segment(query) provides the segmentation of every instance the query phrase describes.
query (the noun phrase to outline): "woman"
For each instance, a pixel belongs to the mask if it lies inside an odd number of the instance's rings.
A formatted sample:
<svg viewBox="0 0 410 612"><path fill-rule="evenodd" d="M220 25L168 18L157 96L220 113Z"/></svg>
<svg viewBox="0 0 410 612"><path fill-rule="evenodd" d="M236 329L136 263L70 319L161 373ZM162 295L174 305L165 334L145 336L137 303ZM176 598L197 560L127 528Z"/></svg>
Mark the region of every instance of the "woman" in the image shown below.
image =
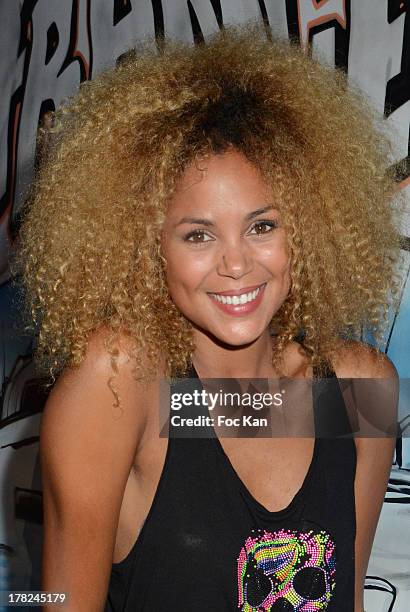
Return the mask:
<svg viewBox="0 0 410 612"><path fill-rule="evenodd" d="M40 173L21 226L19 261L38 335L37 359L58 377L48 400L42 421L41 445L44 492L44 542L43 589L68 593L67 610L199 610L304 610L363 611L363 583L392 460L394 439L330 439L294 438L170 440L159 436L158 413L160 381L166 377L232 378L396 377L395 367L380 352L358 341L363 325L379 337L389 293L397 295L398 280L394 273L399 243L391 201L392 183L383 171L389 148L359 96L347 90L343 76L315 63L287 43L269 41L257 25L224 29L198 48L167 42L158 55L147 50L132 53L116 68L83 85L78 96L60 112L54 147ZM331 402L327 410L344 409Z"/></svg>

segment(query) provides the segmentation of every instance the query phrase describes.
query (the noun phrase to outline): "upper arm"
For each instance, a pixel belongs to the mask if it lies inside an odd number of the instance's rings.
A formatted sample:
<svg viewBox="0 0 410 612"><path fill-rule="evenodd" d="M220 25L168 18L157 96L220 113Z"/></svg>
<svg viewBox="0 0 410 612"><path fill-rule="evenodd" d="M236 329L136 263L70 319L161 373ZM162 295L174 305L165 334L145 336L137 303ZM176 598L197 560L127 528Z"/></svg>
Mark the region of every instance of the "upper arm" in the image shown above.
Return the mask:
<svg viewBox="0 0 410 612"><path fill-rule="evenodd" d="M114 396L106 381L113 375L110 363L110 355L103 345L103 336L97 335L90 341L84 361L78 368L70 368L64 371L51 392L45 407L40 432L40 449L43 483L44 517L43 566L43 589L54 592L63 591L68 593L67 610L102 610L110 572L117 525L124 490L145 424L144 403L142 399L141 384L136 381L132 372L132 363L126 352L120 350L117 374L113 380L120 397L122 412L114 404Z"/></svg>
<svg viewBox="0 0 410 612"><path fill-rule="evenodd" d="M374 538L388 483L393 457L396 437L383 437L355 437L357 458L355 485L356 527L355 554L355 612L363 612L363 587ZM351 344L342 348L333 365L338 378L351 378L380 379L369 382L369 389L373 385L379 395L384 392L388 413L388 421L397 420L398 388L398 377L396 369L389 359L368 346L359 344ZM372 407L370 400L365 408L371 411ZM379 398L376 403L383 405Z"/></svg>

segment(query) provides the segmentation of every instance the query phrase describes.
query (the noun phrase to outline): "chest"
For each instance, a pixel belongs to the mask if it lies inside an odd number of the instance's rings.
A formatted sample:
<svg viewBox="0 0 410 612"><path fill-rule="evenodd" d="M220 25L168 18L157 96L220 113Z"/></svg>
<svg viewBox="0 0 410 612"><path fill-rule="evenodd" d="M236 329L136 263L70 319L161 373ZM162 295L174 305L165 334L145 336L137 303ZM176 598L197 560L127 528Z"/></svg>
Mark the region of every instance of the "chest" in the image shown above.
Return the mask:
<svg viewBox="0 0 410 612"><path fill-rule="evenodd" d="M301 487L307 475L313 459L315 440L311 438L238 439L230 438L220 438L219 443L222 450L222 458L233 473L254 498L269 511L279 511L288 506Z"/></svg>

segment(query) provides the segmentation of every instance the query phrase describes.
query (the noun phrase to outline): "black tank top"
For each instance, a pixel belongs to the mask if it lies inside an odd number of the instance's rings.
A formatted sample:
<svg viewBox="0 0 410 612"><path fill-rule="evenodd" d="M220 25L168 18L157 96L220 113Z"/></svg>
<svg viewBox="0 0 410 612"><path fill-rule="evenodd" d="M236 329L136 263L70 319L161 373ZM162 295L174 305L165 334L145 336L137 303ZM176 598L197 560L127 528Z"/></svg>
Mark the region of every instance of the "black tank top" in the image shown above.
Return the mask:
<svg viewBox="0 0 410 612"><path fill-rule="evenodd" d="M320 437L321 428L326 426L327 415L332 414L332 424L342 435L351 432L342 395L334 372L328 366L326 385L320 389L313 384L313 401L316 435L312 459L301 487L287 507L279 511L269 511L253 497L234 469L217 438L169 438L165 461L153 502L142 528L129 554L120 562L112 565L105 612L263 612L282 612L326 610L330 612L354 612L354 549L356 525L355 518L354 483L356 464L356 449L354 439ZM187 376L199 380L193 366Z"/></svg>

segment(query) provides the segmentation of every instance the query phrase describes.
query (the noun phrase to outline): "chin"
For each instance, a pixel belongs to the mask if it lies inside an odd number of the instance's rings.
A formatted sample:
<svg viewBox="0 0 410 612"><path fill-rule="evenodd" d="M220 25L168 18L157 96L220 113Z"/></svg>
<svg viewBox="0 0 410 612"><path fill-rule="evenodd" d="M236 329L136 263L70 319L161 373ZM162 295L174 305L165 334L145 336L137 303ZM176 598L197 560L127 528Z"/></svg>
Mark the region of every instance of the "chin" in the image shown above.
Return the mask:
<svg viewBox="0 0 410 612"><path fill-rule="evenodd" d="M252 343L258 339L264 330L260 331L244 331L238 332L225 330L221 333L215 332L216 333L211 332L214 338L218 340L218 341L227 345L234 346L238 347L248 345Z"/></svg>

